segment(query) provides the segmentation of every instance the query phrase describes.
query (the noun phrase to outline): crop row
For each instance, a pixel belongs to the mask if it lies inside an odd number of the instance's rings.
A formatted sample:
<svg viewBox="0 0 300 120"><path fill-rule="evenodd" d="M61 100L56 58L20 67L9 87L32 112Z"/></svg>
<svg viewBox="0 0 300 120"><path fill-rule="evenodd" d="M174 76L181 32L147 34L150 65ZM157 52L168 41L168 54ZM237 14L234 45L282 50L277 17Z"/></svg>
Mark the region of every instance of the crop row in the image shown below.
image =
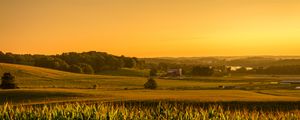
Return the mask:
<svg viewBox="0 0 300 120"><path fill-rule="evenodd" d="M189 104L174 103L162 102L158 102L160 103L149 105L149 102L146 106L142 103L137 104L115 103L98 103L94 104L76 103L59 104L47 105L23 106L14 106L9 104L5 104L0 107L0 119L9 120L75 120L73 119L80 120L127 120L125 119L134 120L151 120L155 119L166 120L209 120L262 120L277 119L292 120L296 120L300 119L300 112L298 109L288 110L283 111L276 107L276 106L271 110L266 111L262 110L250 110L246 107L243 109L230 109L218 104L212 105L205 107L197 105Z"/></svg>

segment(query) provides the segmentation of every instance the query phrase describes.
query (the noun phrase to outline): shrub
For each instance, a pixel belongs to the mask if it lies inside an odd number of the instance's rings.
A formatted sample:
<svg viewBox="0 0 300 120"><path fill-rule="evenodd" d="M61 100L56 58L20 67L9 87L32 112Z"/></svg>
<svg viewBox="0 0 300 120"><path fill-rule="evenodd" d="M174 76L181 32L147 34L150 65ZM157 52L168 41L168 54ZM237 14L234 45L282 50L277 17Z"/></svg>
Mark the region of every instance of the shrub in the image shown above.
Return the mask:
<svg viewBox="0 0 300 120"><path fill-rule="evenodd" d="M156 89L157 88L157 84L155 80L153 78L149 78L147 82L144 84L144 88L147 89Z"/></svg>
<svg viewBox="0 0 300 120"><path fill-rule="evenodd" d="M96 84L91 87L94 89L98 89L99 87L100 86Z"/></svg>
<svg viewBox="0 0 300 120"><path fill-rule="evenodd" d="M14 89L18 88L17 85L16 86L14 79L16 78L12 75L10 74L12 73L4 73L1 79L2 79L2 82L0 87L4 89Z"/></svg>

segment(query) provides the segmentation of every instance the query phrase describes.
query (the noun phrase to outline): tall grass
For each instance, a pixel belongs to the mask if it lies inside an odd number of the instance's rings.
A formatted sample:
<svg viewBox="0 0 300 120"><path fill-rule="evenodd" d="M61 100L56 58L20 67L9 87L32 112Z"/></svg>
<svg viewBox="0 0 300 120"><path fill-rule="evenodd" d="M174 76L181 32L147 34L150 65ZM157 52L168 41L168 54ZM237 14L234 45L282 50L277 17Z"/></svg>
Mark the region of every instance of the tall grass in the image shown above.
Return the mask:
<svg viewBox="0 0 300 120"><path fill-rule="evenodd" d="M124 119L137 120L141 119L146 120L160 119L161 120L172 120L176 119L183 120L230 120L234 119L239 120L254 120L258 119L263 120L275 119L294 120L300 119L300 112L298 109L286 110L282 110L274 106L268 110L260 109L256 109L249 110L247 106L244 107L240 106L239 109L232 109L228 107L227 108L220 104L213 104L206 106L192 104L180 103L158 102L160 103L146 103L141 102L137 103L104 103L90 104L74 103L46 105L24 106L14 106L9 104L5 104L0 107L0 119L9 120L28 120L26 119L35 120L71 120L75 119L80 120L96 120L100 119L105 120L122 120ZM294 108L293 105L289 107Z"/></svg>

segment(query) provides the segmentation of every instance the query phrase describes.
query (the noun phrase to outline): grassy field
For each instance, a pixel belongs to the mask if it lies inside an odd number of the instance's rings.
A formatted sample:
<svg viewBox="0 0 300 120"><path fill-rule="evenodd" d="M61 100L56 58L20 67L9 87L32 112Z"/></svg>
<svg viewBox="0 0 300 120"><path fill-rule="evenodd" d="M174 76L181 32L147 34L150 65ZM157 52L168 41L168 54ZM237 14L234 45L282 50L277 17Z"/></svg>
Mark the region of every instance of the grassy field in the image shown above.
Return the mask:
<svg viewBox="0 0 300 120"><path fill-rule="evenodd" d="M130 68L122 68L118 70L103 71L95 74L104 75L119 76L128 76L143 77L147 77L149 73L150 70L142 70Z"/></svg>
<svg viewBox="0 0 300 120"><path fill-rule="evenodd" d="M29 103L33 104L38 103L62 102L73 101L113 101L136 100L153 100L202 101L273 101L300 101L300 95L299 91L294 89L297 85L278 84L274 85L270 82L277 82L283 80L295 80L300 79L300 76L248 76L226 77L198 77L178 79L156 79L158 86L157 90L145 90L142 85L147 81L146 77L115 76L107 75L96 75L78 74L42 68L36 67L0 63L0 75L4 72L10 72L16 76L16 81L20 89L12 90L0 90L0 103L11 102L14 104L25 104ZM222 88L219 86L225 86Z"/></svg>

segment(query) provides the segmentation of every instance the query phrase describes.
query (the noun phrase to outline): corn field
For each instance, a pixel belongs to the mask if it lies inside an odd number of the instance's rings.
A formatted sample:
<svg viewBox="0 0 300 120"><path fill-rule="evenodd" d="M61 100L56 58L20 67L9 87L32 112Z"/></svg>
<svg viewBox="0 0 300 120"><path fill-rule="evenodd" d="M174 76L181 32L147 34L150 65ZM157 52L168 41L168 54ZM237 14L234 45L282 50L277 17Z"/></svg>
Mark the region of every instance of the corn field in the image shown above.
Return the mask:
<svg viewBox="0 0 300 120"><path fill-rule="evenodd" d="M91 104L83 103L72 103L60 104L42 105L20 106L14 106L9 104L5 104L0 107L0 119L7 120L75 120L137 120L157 120L155 119L164 120L232 120L296 120L300 119L300 112L295 105L288 106L284 105L280 106L275 106L271 105L267 108L263 107L259 108L259 105L253 107L251 104L247 105L242 104L238 106L230 107L232 105L236 103L226 104L199 104L181 103L163 102L145 103L141 102L125 103L121 102L119 103L95 103ZM250 105L252 109L248 109ZM290 107L292 109L287 109Z"/></svg>

